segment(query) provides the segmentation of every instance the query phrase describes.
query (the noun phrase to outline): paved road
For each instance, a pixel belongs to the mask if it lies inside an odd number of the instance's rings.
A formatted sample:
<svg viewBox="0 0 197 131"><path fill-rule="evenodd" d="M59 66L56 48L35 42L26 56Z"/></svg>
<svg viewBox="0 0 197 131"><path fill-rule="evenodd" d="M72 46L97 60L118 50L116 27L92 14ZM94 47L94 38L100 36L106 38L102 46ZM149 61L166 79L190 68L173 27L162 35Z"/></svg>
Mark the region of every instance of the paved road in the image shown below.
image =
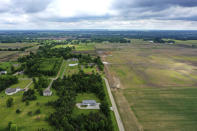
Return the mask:
<svg viewBox="0 0 197 131"><path fill-rule="evenodd" d="M125 131L123 124L118 111L115 101L111 92L111 91L108 80L104 77L104 78L107 88L108 93L112 104L113 111L114 111L117 122L118 123L119 131Z"/></svg>

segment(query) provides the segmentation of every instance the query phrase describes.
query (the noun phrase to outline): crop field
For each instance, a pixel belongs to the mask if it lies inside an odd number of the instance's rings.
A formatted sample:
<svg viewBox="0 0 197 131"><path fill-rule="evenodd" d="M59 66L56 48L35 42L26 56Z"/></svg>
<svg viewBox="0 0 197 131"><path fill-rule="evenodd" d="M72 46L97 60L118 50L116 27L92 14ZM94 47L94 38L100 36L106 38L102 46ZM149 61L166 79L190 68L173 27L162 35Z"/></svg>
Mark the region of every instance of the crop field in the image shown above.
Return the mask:
<svg viewBox="0 0 197 131"><path fill-rule="evenodd" d="M110 62L106 67L111 85L118 80L112 78L118 78L120 82L117 87L119 89L113 89L113 91L121 117L125 126L126 130L138 130L142 129L150 131L163 130L173 130L182 131L188 130L192 131L197 130L196 121L197 123L196 110L197 104L196 100L197 86L197 49L188 48L171 45L149 43L141 40L132 40L131 44L102 44L96 45L97 50L104 52L101 54L103 61Z"/></svg>
<svg viewBox="0 0 197 131"><path fill-rule="evenodd" d="M81 51L94 50L94 43L90 43L86 44L85 43L81 43L77 45L66 44L68 45L57 45L53 48L62 48L71 47L75 47L76 52L77 51Z"/></svg>
<svg viewBox="0 0 197 131"><path fill-rule="evenodd" d="M19 49L25 47L33 46L37 44L35 43L0 43L0 47L1 49L5 49L12 48L12 49L19 48Z"/></svg>
<svg viewBox="0 0 197 131"><path fill-rule="evenodd" d="M0 62L6 61L10 61L15 60L17 59L20 53L18 52L20 51L1 51L0 54Z"/></svg>

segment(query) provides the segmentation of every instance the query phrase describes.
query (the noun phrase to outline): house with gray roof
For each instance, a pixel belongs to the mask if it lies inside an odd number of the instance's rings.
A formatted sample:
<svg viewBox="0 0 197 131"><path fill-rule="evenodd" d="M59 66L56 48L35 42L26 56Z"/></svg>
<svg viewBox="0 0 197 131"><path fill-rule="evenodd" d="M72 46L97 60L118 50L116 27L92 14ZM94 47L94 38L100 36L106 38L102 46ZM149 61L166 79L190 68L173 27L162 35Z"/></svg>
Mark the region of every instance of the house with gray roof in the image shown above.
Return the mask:
<svg viewBox="0 0 197 131"><path fill-rule="evenodd" d="M7 73L7 71L0 71L0 75L6 75Z"/></svg>
<svg viewBox="0 0 197 131"><path fill-rule="evenodd" d="M81 104L83 106L95 106L97 104L95 100L83 100Z"/></svg>
<svg viewBox="0 0 197 131"><path fill-rule="evenodd" d="M20 91L22 91L24 90L18 87L16 88L8 88L5 90L5 94L10 95L12 95Z"/></svg>
<svg viewBox="0 0 197 131"><path fill-rule="evenodd" d="M43 96L51 96L52 95L52 91L48 88L46 88L43 92Z"/></svg>

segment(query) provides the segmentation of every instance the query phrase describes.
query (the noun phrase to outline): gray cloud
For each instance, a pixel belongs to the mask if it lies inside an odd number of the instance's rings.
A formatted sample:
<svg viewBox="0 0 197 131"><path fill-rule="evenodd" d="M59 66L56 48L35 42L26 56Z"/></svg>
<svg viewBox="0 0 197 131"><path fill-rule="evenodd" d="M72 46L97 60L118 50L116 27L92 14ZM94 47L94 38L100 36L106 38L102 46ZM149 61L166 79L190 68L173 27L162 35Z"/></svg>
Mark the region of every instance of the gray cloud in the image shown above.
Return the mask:
<svg viewBox="0 0 197 131"><path fill-rule="evenodd" d="M13 4L16 8L17 9L21 10L26 13L34 13L39 12L45 10L52 0L12 0Z"/></svg>
<svg viewBox="0 0 197 131"><path fill-rule="evenodd" d="M168 20L184 20L191 21L189 20L196 21L197 19L197 15L196 17L197 11L193 12L193 14L190 13L191 9L197 7L197 1L193 0L115 0L112 6L112 8L118 10L122 19L128 19L132 20L141 19L149 19ZM185 10L185 12L181 11L184 10ZM179 16L182 15L181 17Z"/></svg>
<svg viewBox="0 0 197 131"><path fill-rule="evenodd" d="M91 15L85 14L80 13L76 15L67 17L65 16L58 15L58 12L52 13L54 12L48 12L48 5L51 9L53 6L53 2L55 3L56 0L10 0L10 2L0 2L0 12L1 17L0 20L2 20L0 23L14 25L20 25L21 23L28 25L36 25L37 28L40 25L45 25L45 23L48 23L47 27L54 26L58 26L54 24L60 23L63 25L68 23L72 26L75 22L79 25L80 21L82 23L88 22L90 28L95 26L99 27L99 24L105 27L102 23L108 22L109 26L114 27L118 27L118 22L123 23L121 27L133 27L129 25L136 24L137 27L144 26L142 21L150 22L147 27L151 26L154 27L154 25L161 26L161 25L154 21L152 26L150 21L155 20L165 24L165 21L168 21L168 25L172 20L171 24L174 25L178 23L172 22L177 20L184 21L190 26L197 26L195 25L191 25L192 21L197 21L197 0L113 0L110 10L114 10L118 13L112 14L94 15L90 12ZM114 22L112 21L116 21L115 25L110 25L109 22ZM141 20L141 25L136 23ZM135 21L135 23L130 23L130 21ZM58 8L55 4L54 8ZM94 25L95 21L97 23ZM85 25L81 26L84 27Z"/></svg>

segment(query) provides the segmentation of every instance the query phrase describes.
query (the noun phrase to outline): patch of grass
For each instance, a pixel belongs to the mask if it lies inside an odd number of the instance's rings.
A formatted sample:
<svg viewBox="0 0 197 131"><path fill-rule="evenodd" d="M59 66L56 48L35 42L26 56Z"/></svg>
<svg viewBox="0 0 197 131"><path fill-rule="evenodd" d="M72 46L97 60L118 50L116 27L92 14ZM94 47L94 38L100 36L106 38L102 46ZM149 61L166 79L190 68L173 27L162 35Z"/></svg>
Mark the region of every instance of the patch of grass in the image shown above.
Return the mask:
<svg viewBox="0 0 197 131"><path fill-rule="evenodd" d="M29 101L29 105L26 105L25 102L22 102L22 96L23 92L20 92L11 96L7 96L4 92L1 92L0 95L0 118L1 127L0 125L0 130L5 130L7 126L9 121L13 121L12 122L17 124L19 130L24 131L28 130L29 131L34 131L39 129L37 128L43 128L49 130L54 130L48 123L45 119L55 110L52 107L44 105L49 101L52 101L57 99L58 97L55 95L49 96L51 97L39 96L37 92L37 100L33 101ZM6 100L10 97L11 97L14 99L14 103L12 107L11 108L7 108L6 105ZM36 115L36 114L33 113L38 109L42 110L41 111L41 113ZM18 114L16 113L16 109L20 109L21 110L20 114ZM32 112L32 115L30 116L29 117L28 112ZM55 91L53 91L53 94L55 94Z"/></svg>
<svg viewBox="0 0 197 131"><path fill-rule="evenodd" d="M81 51L94 50L94 43L87 43L89 44L83 43L79 43L81 44L70 45L72 44L61 45L57 45L53 48L62 48L71 47L75 47L76 52L77 51Z"/></svg>
<svg viewBox="0 0 197 131"><path fill-rule="evenodd" d="M20 65L16 67L13 66L14 65L15 64L19 64L16 62L4 62L0 63L0 68L7 71L9 73L11 73L11 68L12 66L15 68L16 69L20 67Z"/></svg>
<svg viewBox="0 0 197 131"><path fill-rule="evenodd" d="M78 93L76 98L76 102L79 103L80 103L84 100L94 100L99 103L100 101L96 96L95 94L91 93Z"/></svg>
<svg viewBox="0 0 197 131"><path fill-rule="evenodd" d="M21 88L25 88L31 81L31 79L25 79L23 80L19 80L19 82L18 83L11 86L9 87L13 88L17 88L17 87Z"/></svg>

